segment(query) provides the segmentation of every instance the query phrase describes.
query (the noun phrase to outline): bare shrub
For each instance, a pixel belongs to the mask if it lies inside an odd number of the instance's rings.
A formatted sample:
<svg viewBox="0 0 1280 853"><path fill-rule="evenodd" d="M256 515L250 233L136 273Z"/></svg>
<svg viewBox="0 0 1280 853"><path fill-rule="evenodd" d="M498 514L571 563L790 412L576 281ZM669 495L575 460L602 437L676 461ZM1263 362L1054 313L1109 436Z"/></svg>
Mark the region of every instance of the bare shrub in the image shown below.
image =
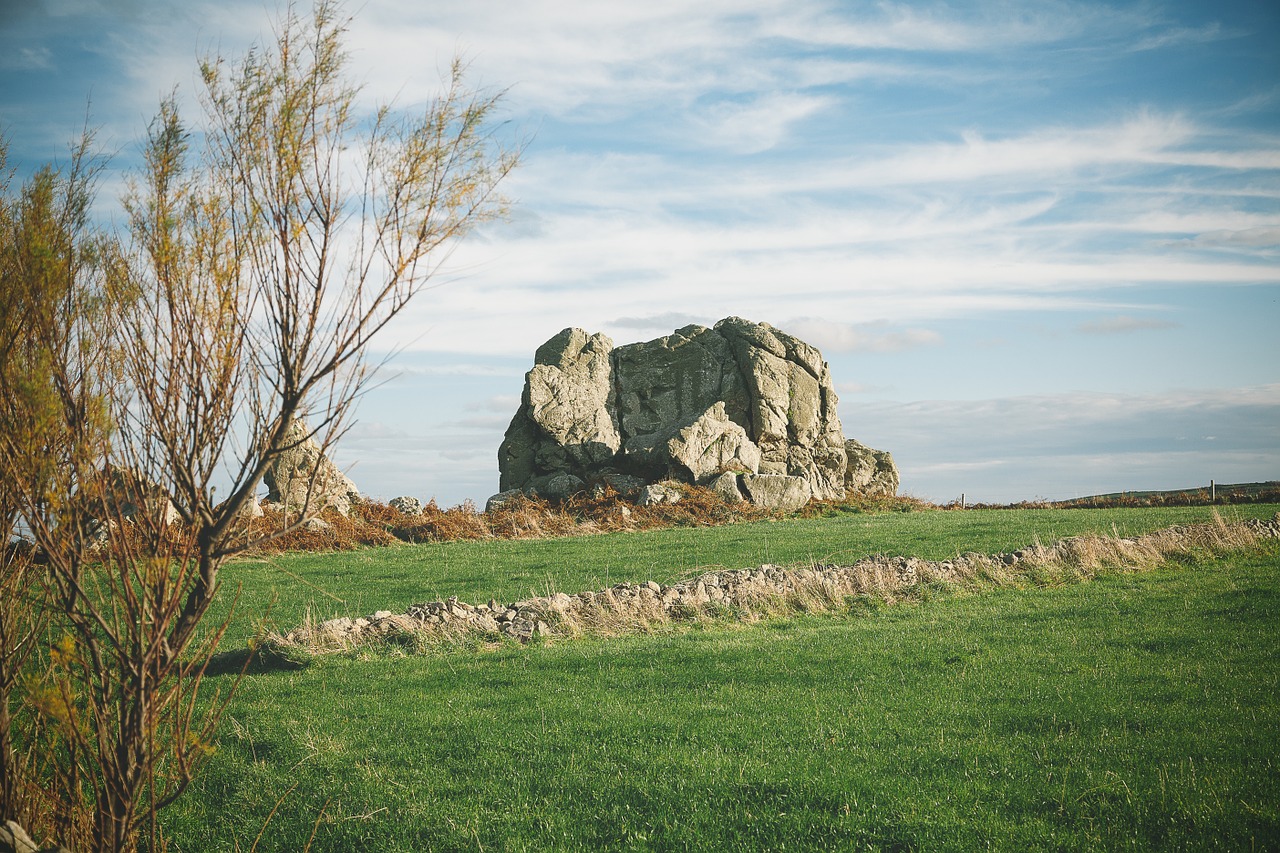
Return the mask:
<svg viewBox="0 0 1280 853"><path fill-rule="evenodd" d="M25 824L37 838L54 838L76 849L133 850L145 831L150 849L162 847L155 813L181 794L211 750L222 701L196 702L222 628L202 624L228 558L275 542L313 548L390 541L390 533L357 520L270 515L251 522L244 513L270 463L299 442L291 426L306 417L323 452L341 432L368 376L364 348L427 284L445 248L502 206L494 188L516 162L487 132L496 98L468 92L456 62L443 95L411 120L382 109L366 125L345 76L344 22L332 0L320 0L309 18L288 6L274 44L233 64L215 56L202 64L206 124L198 152L173 98L164 100L148 134L145 168L125 196L128 240L91 233L86 216L93 183L87 136L64 173L45 169L14 200L5 184L0 259L4 273L0 338L0 501L7 540L21 521L36 543L31 552L6 548L0 584L0 812Z"/></svg>

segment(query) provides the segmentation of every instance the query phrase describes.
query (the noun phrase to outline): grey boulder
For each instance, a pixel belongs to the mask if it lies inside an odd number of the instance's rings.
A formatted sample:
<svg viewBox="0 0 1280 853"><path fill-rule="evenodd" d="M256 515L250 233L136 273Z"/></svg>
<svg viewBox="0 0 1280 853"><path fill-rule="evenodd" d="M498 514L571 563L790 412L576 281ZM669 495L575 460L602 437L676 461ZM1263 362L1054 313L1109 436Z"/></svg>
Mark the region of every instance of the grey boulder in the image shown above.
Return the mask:
<svg viewBox="0 0 1280 853"><path fill-rule="evenodd" d="M809 482L805 478L778 474L748 474L741 477L742 488L751 502L759 506L786 511L795 511L806 505L812 496Z"/></svg>

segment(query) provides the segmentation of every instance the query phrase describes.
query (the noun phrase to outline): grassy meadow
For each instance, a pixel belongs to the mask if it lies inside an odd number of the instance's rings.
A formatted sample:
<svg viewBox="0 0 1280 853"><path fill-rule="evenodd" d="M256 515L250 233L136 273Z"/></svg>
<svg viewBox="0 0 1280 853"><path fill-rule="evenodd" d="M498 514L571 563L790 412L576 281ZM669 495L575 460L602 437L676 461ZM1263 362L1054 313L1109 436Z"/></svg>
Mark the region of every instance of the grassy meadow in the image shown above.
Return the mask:
<svg viewBox="0 0 1280 853"><path fill-rule="evenodd" d="M1084 534L1138 535L1173 525L1209 521L1216 515L1213 506L1105 509L1034 509L857 513L690 528L676 528L539 539L495 539L377 547L329 553L294 553L240 561L223 572L224 594L210 621L225 619L237 588L243 592L227 638L228 647L243 645L258 627L265 612L276 626L287 629L309 617L360 616L384 609L401 611L412 604L455 596L474 603L495 599L503 603L558 591L574 593L628 581L673 582L712 567L732 569L769 563L786 565L811 561L850 562L869 554L890 554L942 560L965 551L995 553ZM1218 508L1226 519L1269 518L1280 506L1260 504Z"/></svg>
<svg viewBox="0 0 1280 853"><path fill-rule="evenodd" d="M863 603L840 615L778 619L751 626L712 623L614 639L585 638L546 644L451 648L416 657L369 651L317 659L305 668L247 675L223 722L219 749L187 794L164 813L172 850L303 850L538 850L547 849L1224 850L1277 849L1280 839L1280 550L1182 562L1147 573L1113 573L1079 585L994 589L973 596L931 586L894 607ZM274 621L286 628L307 616L356 615L456 594L464 600L513 599L554 590L573 592L627 580L674 581L706 566L742 566L893 553L940 559L965 551L993 552L1090 532L1129 535L1212 518L1212 508L887 513L530 541L486 541L291 555L237 564L226 575L242 589L228 644L244 644L269 600ZM1231 507L1227 518L1271 517L1275 505Z"/></svg>

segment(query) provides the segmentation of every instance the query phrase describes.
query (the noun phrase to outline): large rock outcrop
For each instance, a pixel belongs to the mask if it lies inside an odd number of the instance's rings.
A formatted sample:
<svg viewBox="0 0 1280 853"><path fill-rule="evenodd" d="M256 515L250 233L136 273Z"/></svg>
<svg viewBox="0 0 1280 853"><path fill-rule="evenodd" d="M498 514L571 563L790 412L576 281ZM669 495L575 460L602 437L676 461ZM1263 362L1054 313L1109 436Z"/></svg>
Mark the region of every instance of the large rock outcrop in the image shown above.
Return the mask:
<svg viewBox="0 0 1280 853"><path fill-rule="evenodd" d="M607 336L567 328L538 349L526 382L523 397L499 450L500 488L504 491L519 489L560 498L588 484L625 476L651 483L670 478L701 484L714 484L721 493L737 485L744 497L761 504L792 507L813 498L842 498L846 492L847 462L845 443L828 368L817 349L771 326L730 317L710 328L692 324L659 339L615 348Z"/></svg>
<svg viewBox="0 0 1280 853"><path fill-rule="evenodd" d="M267 502L281 505L289 511L313 515L327 508L335 509L344 516L348 514L353 502L360 499L360 494L354 483L330 460L321 452L321 448L310 436L310 430L302 420L294 420L286 434L285 450L264 473L264 482L268 489Z"/></svg>

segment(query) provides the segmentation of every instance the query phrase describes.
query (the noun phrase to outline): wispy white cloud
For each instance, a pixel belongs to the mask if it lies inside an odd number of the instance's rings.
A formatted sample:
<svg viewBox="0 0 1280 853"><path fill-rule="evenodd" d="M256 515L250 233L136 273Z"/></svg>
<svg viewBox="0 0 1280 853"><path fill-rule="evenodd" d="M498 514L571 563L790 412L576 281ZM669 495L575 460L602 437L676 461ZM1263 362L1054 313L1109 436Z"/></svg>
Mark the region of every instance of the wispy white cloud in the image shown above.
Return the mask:
<svg viewBox="0 0 1280 853"><path fill-rule="evenodd" d="M443 376L502 377L522 375L522 371L512 366L465 363L450 363L423 365L406 364L401 360L393 360L384 370L390 378L420 376L438 377Z"/></svg>
<svg viewBox="0 0 1280 853"><path fill-rule="evenodd" d="M1200 27L1181 27L1175 26L1162 29L1141 38L1133 44L1130 49L1136 51L1150 51L1191 44L1202 44L1239 36L1241 31L1224 28L1219 22L1211 22Z"/></svg>
<svg viewBox="0 0 1280 853"><path fill-rule="evenodd" d="M966 438L967 431L986 434L1008 452L1071 446L1097 445L1101 438L1122 441L1143 439L1136 427L1163 441L1193 440L1206 435L1234 433L1245 442L1269 439L1274 444L1271 415L1280 410L1280 383L1235 388L1174 390L1156 394L1126 394L1091 392L1071 392L975 400L934 400L905 403L859 403L859 421L892 424L881 428L923 438L935 435L942 447L950 434ZM946 433L935 429L941 422L951 425Z"/></svg>
<svg viewBox="0 0 1280 853"><path fill-rule="evenodd" d="M510 415L515 412L520 403L520 397L513 395L497 395L478 401L468 403L463 406L465 411L494 412Z"/></svg>
<svg viewBox="0 0 1280 853"><path fill-rule="evenodd" d="M853 49L891 49L895 50L964 52L1044 45L1079 37L1088 32L1116 22L1117 14L1106 8L1066 3L1041 3L1034 6L998 4L976 9L965 9L947 4L880 3L861 7L852 15L847 10L811 4L803 6L795 14L772 23L772 32L778 36L810 44L818 44Z"/></svg>
<svg viewBox="0 0 1280 853"><path fill-rule="evenodd" d="M0 54L0 71L43 71L53 68L54 62L53 55L49 48L41 46L34 47L24 47L8 53Z"/></svg>
<svg viewBox="0 0 1280 853"><path fill-rule="evenodd" d="M1236 229L1218 229L1203 232L1184 242L1197 247L1218 247L1275 249L1280 248L1280 225L1269 225L1260 227Z"/></svg>
<svg viewBox="0 0 1280 853"><path fill-rule="evenodd" d="M886 155L847 162L840 168L815 170L802 185L808 189L833 186L867 187L985 181L1016 178L1021 182L1031 179L1043 189L1078 179L1081 173L1101 169L1180 166L1234 169L1280 169L1280 138L1272 138L1254 148L1239 149L1233 144L1215 151L1204 148L1211 143L1211 132L1184 116L1145 110L1121 121L1094 126L1061 126L1041 128L995 140L975 131L965 132L958 141L909 146Z"/></svg>
<svg viewBox="0 0 1280 853"><path fill-rule="evenodd" d="M691 130L694 139L708 147L721 148L743 154L754 154L774 148L788 135L792 126L833 103L833 99L790 92L773 92L745 102L723 102L712 105L704 111L695 114Z"/></svg>
<svg viewBox="0 0 1280 853"><path fill-rule="evenodd" d="M780 325L784 330L828 352L896 352L923 347L940 345L943 341L941 335L933 330L921 328L894 329L884 322L872 323L842 323L815 318L796 318Z"/></svg>
<svg viewBox="0 0 1280 853"><path fill-rule="evenodd" d="M835 388L840 394L855 395L869 395L882 397L892 390L889 386L847 381L836 381L833 383Z"/></svg>
<svg viewBox="0 0 1280 853"><path fill-rule="evenodd" d="M614 328L642 331L657 331L661 333L678 329L691 324L699 324L703 325L715 322L714 319L681 312L664 312L641 317L621 317L610 320L607 324Z"/></svg>
<svg viewBox="0 0 1280 853"><path fill-rule="evenodd" d="M1171 321L1152 318L1142 318L1125 315L1118 315L1101 318L1078 325L1077 330L1085 334L1098 335L1116 335L1142 331L1164 330L1177 328L1178 324Z"/></svg>
<svg viewBox="0 0 1280 853"><path fill-rule="evenodd" d="M419 78L404 84L404 70L392 57L465 55L471 58L488 84L510 86L522 105L561 116L574 111L576 120L598 119L620 108L628 110L667 99L679 99L732 79L725 71L726 59L750 40L751 22L758 17L783 13L783 4L770 0L743 3L707 2L693 12L686 4L669 1L624 5L554 0L534 0L516 5L488 0L465 4L435 4L428 8L401 0L370 7L352 24L354 47L375 90L399 92L411 102L427 95ZM738 78L736 90L757 75L748 73ZM750 67L730 62L729 74Z"/></svg>

